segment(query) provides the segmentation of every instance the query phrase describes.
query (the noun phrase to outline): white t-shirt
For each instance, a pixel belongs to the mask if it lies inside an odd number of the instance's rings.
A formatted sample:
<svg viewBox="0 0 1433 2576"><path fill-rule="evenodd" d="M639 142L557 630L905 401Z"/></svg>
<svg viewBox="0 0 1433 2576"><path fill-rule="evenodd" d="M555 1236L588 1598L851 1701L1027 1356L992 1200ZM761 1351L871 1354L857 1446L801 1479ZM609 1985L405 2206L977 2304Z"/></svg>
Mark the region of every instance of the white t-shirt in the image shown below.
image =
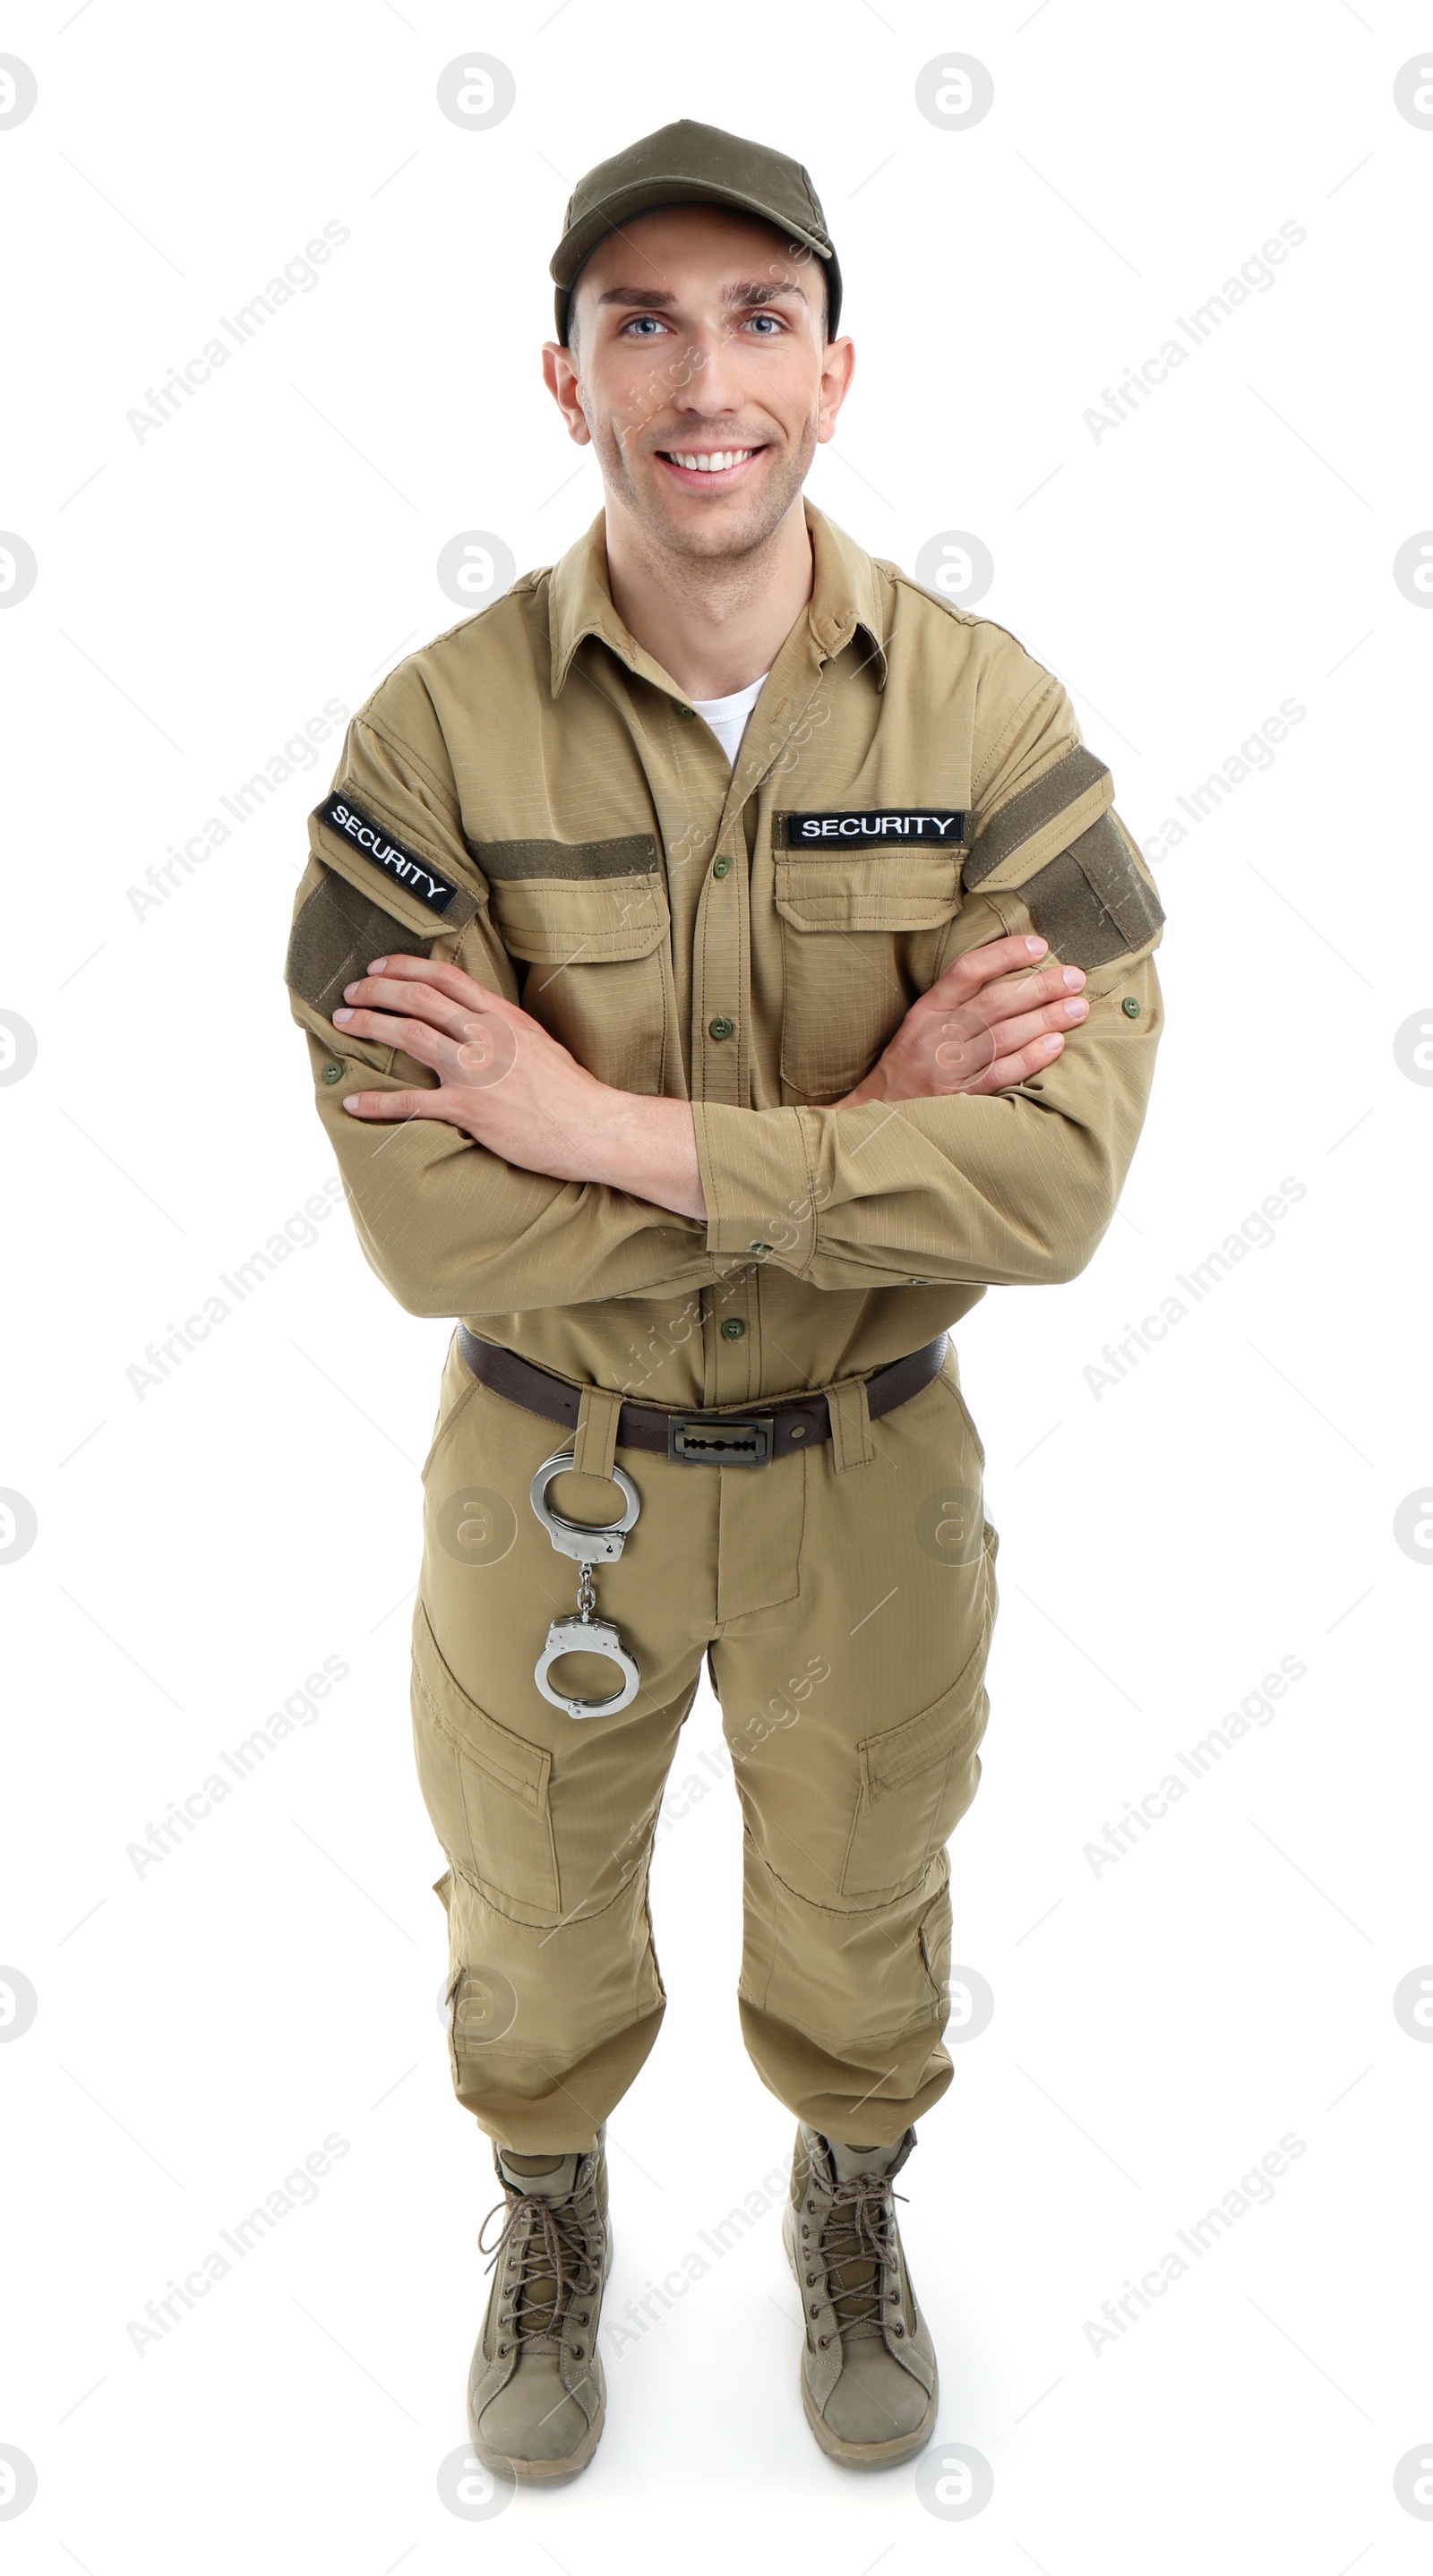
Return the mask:
<svg viewBox="0 0 1433 2576"><path fill-rule="evenodd" d="M711 700L693 699L692 704L720 741L733 768L747 721L768 675L764 674L748 686L727 696Z"/></svg>

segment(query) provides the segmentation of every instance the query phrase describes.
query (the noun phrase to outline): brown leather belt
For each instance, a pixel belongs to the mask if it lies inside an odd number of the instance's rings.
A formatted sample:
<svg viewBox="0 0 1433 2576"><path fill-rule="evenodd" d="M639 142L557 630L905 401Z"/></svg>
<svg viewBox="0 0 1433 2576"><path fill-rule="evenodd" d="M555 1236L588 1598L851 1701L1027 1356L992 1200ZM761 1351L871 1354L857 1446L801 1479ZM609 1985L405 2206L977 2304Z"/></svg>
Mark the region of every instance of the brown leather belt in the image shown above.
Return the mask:
<svg viewBox="0 0 1433 2576"><path fill-rule="evenodd" d="M617 1445L654 1451L683 1462L724 1466L763 1465L831 1438L831 1423L826 1397L819 1392L745 1412L688 1412L625 1399L618 1418ZM529 1362L502 1346L481 1339L460 1323L457 1341L468 1369L507 1400L575 1431L582 1387ZM865 1381L869 1416L876 1419L913 1397L939 1372L947 1347L944 1333L916 1351L875 1370Z"/></svg>

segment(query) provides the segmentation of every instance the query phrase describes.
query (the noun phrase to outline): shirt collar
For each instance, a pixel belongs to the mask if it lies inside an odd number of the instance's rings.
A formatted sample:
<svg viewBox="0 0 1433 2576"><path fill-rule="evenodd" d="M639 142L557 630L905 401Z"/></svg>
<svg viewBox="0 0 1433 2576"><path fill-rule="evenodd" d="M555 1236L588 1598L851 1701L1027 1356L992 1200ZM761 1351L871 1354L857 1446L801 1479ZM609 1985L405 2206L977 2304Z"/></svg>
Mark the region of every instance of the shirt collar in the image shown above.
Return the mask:
<svg viewBox="0 0 1433 2576"><path fill-rule="evenodd" d="M548 588L553 698L560 694L579 644L590 634L606 644L629 668L670 691L674 684L629 633L612 602L607 575L604 513L600 514L553 568ZM846 533L808 500L803 505L812 542L814 579L806 617L818 659L823 662L842 652L859 630L867 638L876 664L877 685L883 687L887 676L882 598L876 563Z"/></svg>

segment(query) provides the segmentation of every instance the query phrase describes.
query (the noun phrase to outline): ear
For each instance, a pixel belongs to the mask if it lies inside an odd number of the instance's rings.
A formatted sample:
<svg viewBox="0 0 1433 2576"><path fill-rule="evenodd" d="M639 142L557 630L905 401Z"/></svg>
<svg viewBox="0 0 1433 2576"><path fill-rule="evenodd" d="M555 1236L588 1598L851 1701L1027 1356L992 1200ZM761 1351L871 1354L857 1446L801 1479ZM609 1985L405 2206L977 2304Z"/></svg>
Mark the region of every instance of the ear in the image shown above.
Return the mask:
<svg viewBox="0 0 1433 2576"><path fill-rule="evenodd" d="M833 436L837 418L850 387L855 363L854 344L848 336L826 343L821 370L817 441L825 443Z"/></svg>
<svg viewBox="0 0 1433 2576"><path fill-rule="evenodd" d="M578 368L572 353L555 341L542 344L542 368L544 380L563 417L570 438L577 444L590 444L590 432L582 406Z"/></svg>

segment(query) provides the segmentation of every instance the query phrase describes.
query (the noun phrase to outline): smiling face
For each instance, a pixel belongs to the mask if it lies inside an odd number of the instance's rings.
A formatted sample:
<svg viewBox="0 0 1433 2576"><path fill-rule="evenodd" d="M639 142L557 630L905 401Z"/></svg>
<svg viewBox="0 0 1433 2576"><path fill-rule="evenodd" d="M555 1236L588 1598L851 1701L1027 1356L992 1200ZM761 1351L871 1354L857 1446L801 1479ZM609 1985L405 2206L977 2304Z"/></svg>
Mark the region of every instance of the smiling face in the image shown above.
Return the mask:
<svg viewBox="0 0 1433 2576"><path fill-rule="evenodd" d="M710 561L745 555L762 546L796 503L817 445L831 436L853 365L850 340L826 341L822 265L771 225L712 204L665 207L634 219L599 243L580 273L570 307L570 348L545 350L545 373L575 439L595 445L610 507L624 511L665 550Z"/></svg>

